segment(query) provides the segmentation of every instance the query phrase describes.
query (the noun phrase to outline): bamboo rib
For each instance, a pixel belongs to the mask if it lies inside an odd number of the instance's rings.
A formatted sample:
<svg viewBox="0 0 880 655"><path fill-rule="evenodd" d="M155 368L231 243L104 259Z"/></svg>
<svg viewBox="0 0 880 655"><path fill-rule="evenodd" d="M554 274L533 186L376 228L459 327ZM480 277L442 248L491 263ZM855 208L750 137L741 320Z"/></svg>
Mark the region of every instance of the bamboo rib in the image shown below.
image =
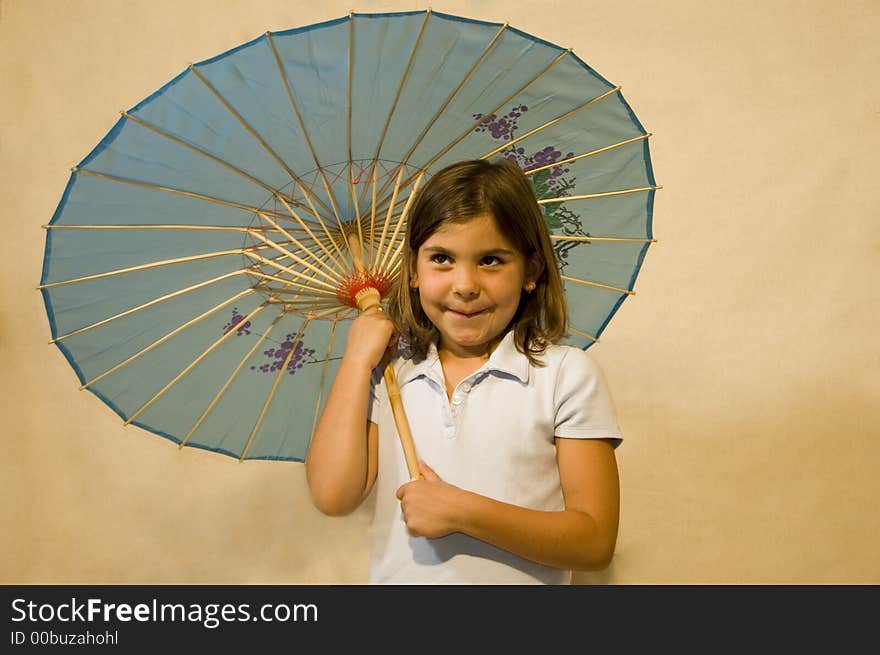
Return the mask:
<svg viewBox="0 0 880 655"><path fill-rule="evenodd" d="M370 229L370 237L369 241L370 245L369 257L370 265L372 266L375 260L374 252L375 248L374 240L375 238L375 226L377 211L377 191L378 167L373 167L372 186L371 218Z"/></svg>
<svg viewBox="0 0 880 655"><path fill-rule="evenodd" d="M276 250L287 257L293 260L304 268L313 271L317 274L325 278L335 285L338 282L342 281L341 277L328 267L327 270L333 273L333 276L310 263L304 260L285 248L280 244L268 238L257 232L250 234L255 238L263 242L271 248ZM310 252L300 242L287 233L282 231L284 235L291 239L293 243L299 247L305 252ZM325 263L312 254L313 257L323 266Z"/></svg>
<svg viewBox="0 0 880 655"><path fill-rule="evenodd" d="M114 315L52 339L49 343L56 343L68 338L107 324L115 320L119 319L173 298L204 287L227 278L248 273L245 269L240 269L213 278L162 296Z"/></svg>
<svg viewBox="0 0 880 655"><path fill-rule="evenodd" d="M600 283L583 280L569 276L562 275L560 276L563 281L570 281L582 285L610 290L621 294L630 295L634 295L635 291L620 288Z"/></svg>
<svg viewBox="0 0 880 655"><path fill-rule="evenodd" d="M271 49L280 75L290 103L301 128L303 135L311 153L328 195L332 210L340 229L343 230L337 204L334 196L330 188L322 165L318 159L309 135L302 117L293 95L288 78L282 64L271 34L267 32L267 39Z"/></svg>
<svg viewBox="0 0 880 655"><path fill-rule="evenodd" d="M252 137L259 142L263 148L279 165L284 170L294 183L302 185L301 180L281 157L262 137L252 126L248 124L240 114L222 94L207 79L194 65L189 65L189 70L194 73L197 77L233 116Z"/></svg>
<svg viewBox="0 0 880 655"><path fill-rule="evenodd" d="M230 255L248 254L246 250L240 248L226 251L219 251L159 261L91 275L39 285L36 289L43 289L52 288L65 285L120 275L156 267L206 259Z"/></svg>
<svg viewBox="0 0 880 655"><path fill-rule="evenodd" d="M325 223L321 221L321 226L330 242L331 243L344 264L346 270L350 271L346 258L342 251L342 250L330 232ZM312 205L311 201L308 197L307 200L311 206Z"/></svg>
<svg viewBox="0 0 880 655"><path fill-rule="evenodd" d="M401 180L405 169L401 164L398 170L397 178L391 201L383 226L382 232L374 261L378 261L383 255L384 245L395 204L398 193L399 193Z"/></svg>
<svg viewBox="0 0 880 655"><path fill-rule="evenodd" d="M400 163L402 166L406 165L415 150L445 110L461 89L467 82L499 40L509 26L509 23L504 23L471 66L459 83L447 97L416 139L402 159Z"/></svg>
<svg viewBox="0 0 880 655"><path fill-rule="evenodd" d="M267 215L261 213L260 217L268 222L280 233L286 237L304 253L309 255L313 259L320 265L326 268L327 272L337 280L341 280L344 273L340 268L335 268L339 263L315 236L311 231L307 230L308 234L324 253L328 257L328 261L323 260L315 254Z"/></svg>
<svg viewBox="0 0 880 655"><path fill-rule="evenodd" d="M569 326L569 330L574 333L578 335L591 340L596 343L600 342L598 338L590 334L572 326Z"/></svg>
<svg viewBox="0 0 880 655"><path fill-rule="evenodd" d="M300 341L305 330L311 320L311 315L304 320L300 328L286 357L275 378L273 385L256 422L253 427L244 449L239 458L240 462L244 461L257 433L261 426L270 405L274 397L282 377L286 372L290 361L296 350L296 346Z"/></svg>
<svg viewBox="0 0 880 655"><path fill-rule="evenodd" d="M590 194L562 197L543 199L537 201L539 205L560 202L572 201L614 196L640 192L654 191L662 188L662 186L652 186L648 187L643 187Z"/></svg>
<svg viewBox="0 0 880 655"><path fill-rule="evenodd" d="M311 230L297 213L293 209L282 196L279 199L293 217L302 227L306 232L327 256L329 260L333 261L341 270L345 270L345 265L336 260L332 255L317 238ZM330 235L329 231L322 219L319 216L317 220L335 246L335 243ZM260 216L271 223L267 213L261 211ZM280 226L275 226L280 230Z"/></svg>
<svg viewBox="0 0 880 655"><path fill-rule="evenodd" d="M465 74L459 83L446 98L443 103L421 132L407 152L400 161L400 166L405 166L416 149L446 109L458 93L471 77L483 61L493 49L509 26L509 23L505 23L501 27L495 34Z"/></svg>
<svg viewBox="0 0 880 655"><path fill-rule="evenodd" d="M206 357L235 333L236 329L230 328L169 382L156 394L127 419L123 424L126 426L133 422L136 418L153 404ZM241 323L245 324L257 314L269 305L264 302L242 319Z"/></svg>
<svg viewBox="0 0 880 655"><path fill-rule="evenodd" d="M353 172L353 165L351 161L349 161L349 184L350 198L351 202L354 206L355 212L355 221L357 228L358 237L361 243L363 243L363 231L361 223L360 211L358 207L357 202Z"/></svg>
<svg viewBox="0 0 880 655"><path fill-rule="evenodd" d="M243 291L228 299L178 327L113 367L79 387L79 390L83 390L115 372L181 332L227 306L242 297L255 291L251 288Z"/></svg>
<svg viewBox="0 0 880 655"><path fill-rule="evenodd" d="M353 170L354 166L352 148L352 124L353 102L353 77L354 55L354 11L349 11L349 46L348 69L348 119L347 123L348 145L348 178L350 198L351 203L354 207L359 240L363 243L363 232L360 218L360 214L355 187L354 174Z"/></svg>
<svg viewBox="0 0 880 655"><path fill-rule="evenodd" d="M530 169L524 173L529 176L541 171L552 168L569 164L584 158L597 155L639 141L647 139L653 134L651 132L643 135L605 146L601 148L540 167Z"/></svg>
<svg viewBox="0 0 880 655"><path fill-rule="evenodd" d="M262 146L276 161L284 170L295 184L298 186L305 196L308 196L311 192L299 176L298 177L282 158L263 139L243 118L207 79L197 70L193 64L188 67L199 79L215 96L223 105L239 122ZM325 210L330 210L317 196L315 197ZM267 32L267 36L271 42L271 34ZM314 215L318 216L317 211Z"/></svg>
<svg viewBox="0 0 880 655"><path fill-rule="evenodd" d="M243 254L249 258L260 262L285 272L297 278L303 279L335 292L337 287L316 279L307 277L305 274L272 260L265 258L250 251L244 250ZM304 285L308 289L318 291L313 287Z"/></svg>
<svg viewBox="0 0 880 655"><path fill-rule="evenodd" d="M318 298L336 298L335 293L314 289L305 285L295 282L291 280L271 275L258 270L246 269L249 274L262 279L277 282L289 287L295 287L299 289L298 293L305 296L312 296Z"/></svg>
<svg viewBox="0 0 880 655"><path fill-rule="evenodd" d="M44 225L42 229L63 230L150 230L154 229L171 230L216 231L230 231L242 233L250 232L250 228L237 226L215 226L193 225L167 224L131 224L129 225Z"/></svg>
<svg viewBox="0 0 880 655"><path fill-rule="evenodd" d="M341 319L354 312L353 308L343 305L339 305L338 307L314 313L313 319L319 319L334 314L338 314L337 318Z"/></svg>
<svg viewBox="0 0 880 655"><path fill-rule="evenodd" d="M236 378L245 364L253 355L263 343L283 316L285 315L285 311L280 311L249 351L241 360L231 374L225 383L218 392L179 445L179 449L182 449L187 443L191 437L211 412Z"/></svg>
<svg viewBox="0 0 880 655"><path fill-rule="evenodd" d="M313 416L313 421L310 434L310 442L314 435L321 405L323 398L324 388L326 381L326 377L329 366L330 358L335 337L335 331L339 318L334 318L331 324L328 340L327 350L322 368Z"/></svg>
<svg viewBox="0 0 880 655"><path fill-rule="evenodd" d="M171 141L204 157L226 168L245 179L258 186L277 199L283 200L283 196L276 189L223 159L214 155L199 147L175 136L155 125L126 112L121 113L127 119L162 137ZM320 219L319 214L315 217Z"/></svg>
<svg viewBox="0 0 880 655"><path fill-rule="evenodd" d="M426 12L402 76L379 140L375 154L373 158L373 168L377 166L386 135L400 98L406 81L408 77L417 52L422 40L426 26L431 14L430 7Z"/></svg>
<svg viewBox="0 0 880 655"><path fill-rule="evenodd" d="M423 178L424 171L416 180L405 206L398 219L397 225L391 239L387 253L391 252L391 244L397 240L402 224L405 222L413 200L416 196L418 189ZM398 247L387 263L384 258L379 268L387 272L390 267L390 263L399 258L406 239L400 239Z"/></svg>
<svg viewBox="0 0 880 655"><path fill-rule="evenodd" d="M429 161L425 164L421 166L421 170L427 170L442 157L476 129L480 124L486 121L488 117L492 115L503 107L511 100L521 93L529 86L545 74L566 56L572 53L572 49L568 49L556 57L544 68L495 107L485 114L446 146ZM404 183L404 186L409 184L414 178L416 174L412 174ZM381 196L387 189L388 184L386 183L379 192ZM384 203L387 198L387 195L380 203L380 207L384 207Z"/></svg>
<svg viewBox="0 0 880 655"><path fill-rule="evenodd" d="M360 239L363 243L363 237L355 189L353 167L352 138L353 89L354 44L354 11L349 11L349 40L348 73L348 112L347 117L348 155L349 187L351 201L354 206L356 213L356 220Z"/></svg>
<svg viewBox="0 0 880 655"><path fill-rule="evenodd" d="M618 86L600 95L537 127L518 137L507 142L484 155L479 159L487 159L492 156L509 148L514 145L547 128L557 124L599 101L620 91L621 87Z"/></svg>
<svg viewBox="0 0 880 655"><path fill-rule="evenodd" d="M109 181L136 186L150 190L177 195L224 206L240 210L250 214L268 213L265 210L235 202L223 200L202 194L182 190L120 177L80 168L75 167L71 169L73 173L84 174Z"/></svg>
<svg viewBox="0 0 880 655"><path fill-rule="evenodd" d="M290 242L299 247L300 251L312 257L331 274L336 274L336 281L329 277L334 282L342 279L336 270L328 266L326 262L318 257L308 248L264 213L260 212L260 217L270 223L276 231L290 240L286 242L271 241L258 230L247 227L221 226L177 225L166 224L160 225L55 225L42 226L47 229L86 230L150 230L154 229L173 230L187 230L232 231L247 234L263 242L266 248L272 248L277 250ZM308 233L320 248L329 256L330 254L314 234L307 230ZM282 253L294 260L299 259L285 248Z"/></svg>
<svg viewBox="0 0 880 655"><path fill-rule="evenodd" d="M596 242L624 242L647 243L656 243L658 240L651 238L635 238L613 237L578 236L556 235L550 235L550 240L556 241L587 242L585 243Z"/></svg>

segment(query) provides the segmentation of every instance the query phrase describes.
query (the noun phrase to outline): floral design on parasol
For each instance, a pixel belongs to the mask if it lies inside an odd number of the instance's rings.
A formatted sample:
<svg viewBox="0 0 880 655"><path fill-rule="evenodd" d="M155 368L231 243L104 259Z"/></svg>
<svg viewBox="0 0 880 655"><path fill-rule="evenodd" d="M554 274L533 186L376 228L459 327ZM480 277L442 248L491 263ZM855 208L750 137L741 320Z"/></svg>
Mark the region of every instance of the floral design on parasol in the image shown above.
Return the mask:
<svg viewBox="0 0 880 655"><path fill-rule="evenodd" d="M399 269L408 210L423 177L463 159L506 157L518 163L531 178L552 235L570 302L571 343L586 348L595 342L633 287L652 236L654 182L646 133L619 90L569 51L511 27L428 11L383 14L359 14L263 36L190 67L127 112L74 170L47 230L41 289L55 342L81 381L125 421L176 442L245 459L303 460L326 389L341 358L348 326L358 310L382 302Z"/></svg>

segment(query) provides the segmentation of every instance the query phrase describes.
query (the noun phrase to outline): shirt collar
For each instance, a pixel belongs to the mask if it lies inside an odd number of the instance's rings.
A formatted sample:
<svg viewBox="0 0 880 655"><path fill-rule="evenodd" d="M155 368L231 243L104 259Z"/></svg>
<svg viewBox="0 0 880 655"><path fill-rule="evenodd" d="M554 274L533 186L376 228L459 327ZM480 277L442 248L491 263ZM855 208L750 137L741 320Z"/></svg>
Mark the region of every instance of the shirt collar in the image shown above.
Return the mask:
<svg viewBox="0 0 880 655"><path fill-rule="evenodd" d="M525 383L529 382L529 359L517 350L514 340L514 331L510 330L505 335L488 360L479 370L485 372L496 371L506 373ZM421 376L435 378L438 382L443 380L442 368L439 358L436 342L431 342L425 359L417 363L412 360L404 360L397 374L399 386L401 386Z"/></svg>

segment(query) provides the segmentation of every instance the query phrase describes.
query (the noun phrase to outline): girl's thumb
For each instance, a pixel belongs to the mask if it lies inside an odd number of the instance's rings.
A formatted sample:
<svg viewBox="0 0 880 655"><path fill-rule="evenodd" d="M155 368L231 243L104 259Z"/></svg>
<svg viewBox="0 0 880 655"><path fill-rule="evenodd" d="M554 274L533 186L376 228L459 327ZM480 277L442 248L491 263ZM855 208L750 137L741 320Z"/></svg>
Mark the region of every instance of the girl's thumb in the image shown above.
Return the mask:
<svg viewBox="0 0 880 655"><path fill-rule="evenodd" d="M419 469L425 480L432 481L441 481L440 477L439 477L435 471L422 460L419 460Z"/></svg>

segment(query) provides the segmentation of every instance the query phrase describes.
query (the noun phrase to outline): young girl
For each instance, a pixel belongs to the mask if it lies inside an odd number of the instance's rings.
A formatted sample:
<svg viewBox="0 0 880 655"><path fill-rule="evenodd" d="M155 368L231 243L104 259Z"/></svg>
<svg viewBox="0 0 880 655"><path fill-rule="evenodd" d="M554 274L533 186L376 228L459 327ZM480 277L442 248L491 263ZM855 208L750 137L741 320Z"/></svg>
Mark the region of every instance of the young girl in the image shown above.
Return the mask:
<svg viewBox="0 0 880 655"><path fill-rule="evenodd" d="M436 173L415 199L409 218L401 271L386 313L373 307L353 321L341 364L306 458L307 478L316 507L328 515L344 515L357 508L376 487L376 506L372 529L370 583L570 584L571 571L607 567L614 550L618 526L619 486L614 449L622 439L601 372L583 350L554 344L567 332L564 292L545 223L528 180L515 163L461 162ZM404 334L412 352L392 360L420 463L421 479L410 481L381 373L400 333Z"/></svg>

